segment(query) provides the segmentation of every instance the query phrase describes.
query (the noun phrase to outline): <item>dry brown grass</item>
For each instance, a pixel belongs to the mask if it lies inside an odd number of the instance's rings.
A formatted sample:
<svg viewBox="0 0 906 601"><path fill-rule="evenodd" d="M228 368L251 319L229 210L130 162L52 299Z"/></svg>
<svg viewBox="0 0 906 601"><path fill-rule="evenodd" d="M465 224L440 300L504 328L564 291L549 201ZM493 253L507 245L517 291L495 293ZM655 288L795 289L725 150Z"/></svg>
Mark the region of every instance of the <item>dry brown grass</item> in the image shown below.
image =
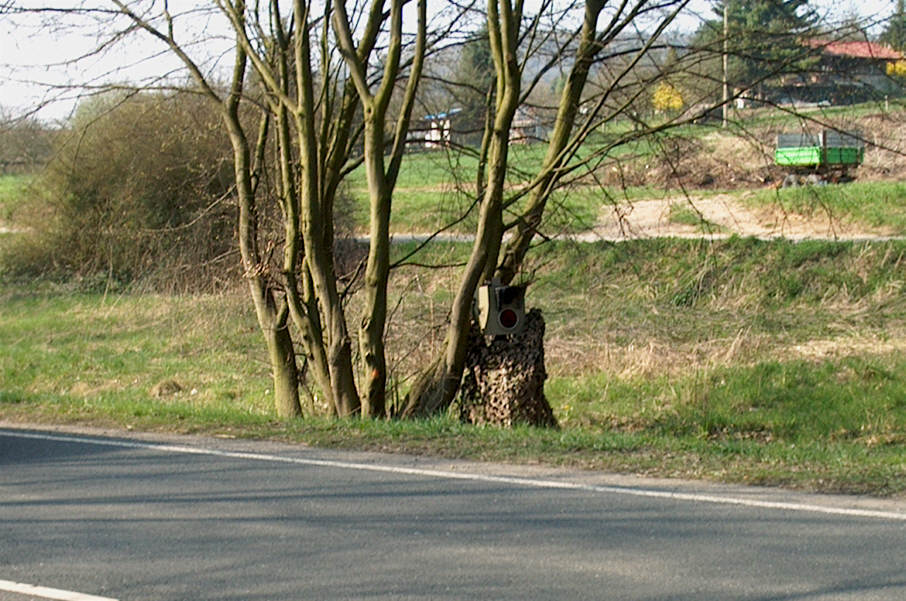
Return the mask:
<svg viewBox="0 0 906 601"><path fill-rule="evenodd" d="M626 379L684 375L716 368L752 366L765 361L820 360L859 355L885 355L906 350L906 324L900 317L905 279L896 262L902 247L889 244L853 245L850 251L819 250L798 268L779 250L786 242L752 244L742 241L715 244L712 256L697 257L696 244L651 242L664 252L650 252L607 269L595 267L595 253L603 252L590 247L564 260L541 259L549 271L546 284L530 288L529 304L543 309L547 321L546 364L551 377L580 377L599 372ZM403 381L437 355L442 347L450 287L454 284L459 270L423 271L412 269L394 275L394 297L399 303L388 331L394 370ZM793 279L800 278L805 289L785 302L777 297L786 293L779 270L788 270ZM701 286L701 296L690 306L678 303L675 296L697 281ZM678 269L671 257L692 263ZM742 268L739 259L752 262Z"/></svg>

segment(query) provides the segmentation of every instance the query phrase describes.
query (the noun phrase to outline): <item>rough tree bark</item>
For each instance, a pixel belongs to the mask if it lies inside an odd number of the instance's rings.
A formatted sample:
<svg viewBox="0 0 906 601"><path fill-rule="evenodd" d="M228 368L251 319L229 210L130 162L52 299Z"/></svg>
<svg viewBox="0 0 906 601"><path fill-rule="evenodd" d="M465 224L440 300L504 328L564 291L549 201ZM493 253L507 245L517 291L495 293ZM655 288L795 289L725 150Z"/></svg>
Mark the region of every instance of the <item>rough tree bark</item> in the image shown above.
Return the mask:
<svg viewBox="0 0 906 601"><path fill-rule="evenodd" d="M490 338L483 336L474 322L470 331L463 379L459 397L459 414L463 421L475 424L489 424L507 427L520 424L542 427L557 427L557 422L544 394L544 385L547 375L544 362L544 341L545 323L540 311L532 310L526 316L524 328L517 334L506 337Z"/></svg>

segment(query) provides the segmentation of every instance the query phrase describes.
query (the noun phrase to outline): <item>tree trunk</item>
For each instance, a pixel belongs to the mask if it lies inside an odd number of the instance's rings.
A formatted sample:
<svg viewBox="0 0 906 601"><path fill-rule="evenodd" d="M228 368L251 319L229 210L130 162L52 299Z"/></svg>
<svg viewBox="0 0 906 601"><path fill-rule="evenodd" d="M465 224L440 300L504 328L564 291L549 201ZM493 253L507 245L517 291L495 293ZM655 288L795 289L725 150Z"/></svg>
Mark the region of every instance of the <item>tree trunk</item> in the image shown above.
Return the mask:
<svg viewBox="0 0 906 601"><path fill-rule="evenodd" d="M506 9L498 16L493 0L489 4L489 32L497 79L495 114L491 125L487 178L473 247L451 310L451 316L442 356L417 378L407 396L403 416L430 415L449 406L458 390L464 367L474 292L483 279L489 279L496 267L503 233L502 206L508 159L509 132L519 102L520 78L517 67L516 53L517 33L521 12L513 13L506 0L500 4Z"/></svg>
<svg viewBox="0 0 906 601"><path fill-rule="evenodd" d="M288 418L301 416L302 412L298 396L298 373L295 352L292 339L285 323L284 325L275 329L264 330L273 377L275 411L280 418Z"/></svg>
<svg viewBox="0 0 906 601"><path fill-rule="evenodd" d="M403 42L403 0L392 0L389 14L389 36L382 78L374 91L367 77L368 63L352 41L352 30L344 3L336 3L333 21L337 41L362 105L364 126L364 158L370 201L370 242L365 274L365 292L366 304L359 331L359 347L363 370L364 397L361 404L363 416L382 417L386 412L387 369L385 339L387 316L387 291L390 268L390 223L392 195L405 146L409 123L423 64L426 36L426 0L418 1L418 26L415 52L389 158L389 169L385 162L386 146L387 112L400 74ZM384 14L384 1L374 0L370 17L363 36L366 48L373 44L377 32L378 16Z"/></svg>
<svg viewBox="0 0 906 601"><path fill-rule="evenodd" d="M408 393L403 416L427 416L447 408L453 400L459 386L465 361L473 298L475 291L486 271L487 267L496 265L496 255L491 254L492 250L500 247L501 201L504 163L498 160L499 152L506 153L505 140L492 145L490 178L492 182L499 175L499 185L489 185L482 206L477 233L472 252L453 304L443 354L426 370L419 375ZM505 136L509 127L502 130ZM502 131L498 128L496 136Z"/></svg>
<svg viewBox="0 0 906 601"><path fill-rule="evenodd" d="M359 347L364 370L362 413L364 417L383 417L386 410L386 353L384 339L387 317L387 292L390 262L389 224L390 220L390 194L383 182L368 181L372 194L370 216L370 245L365 274L366 310L361 320L359 334ZM366 135L366 159L370 180L373 175L383 171L382 147L375 147L374 142L382 142L382 135Z"/></svg>
<svg viewBox="0 0 906 601"><path fill-rule="evenodd" d="M570 143L570 138L591 67L599 49L595 39L598 18L605 4L602 0L587 0L580 42L571 71L561 94L555 125L548 144L548 149L540 172L541 176L534 189L531 199L517 223L516 231L507 244L501 263L498 267L495 275L503 283L509 283L518 272L542 219L548 199L553 191L560 176L559 169L565 165L568 159L567 149Z"/></svg>
<svg viewBox="0 0 906 601"><path fill-rule="evenodd" d="M267 285L267 269L262 260L258 245L258 225L255 207L256 200L254 187L252 183L252 168L250 146L239 117L239 107L246 64L245 54L238 46L230 95L223 104L223 116L233 150L234 174L239 211L238 226L240 253L245 274L248 280L260 328L265 338L273 375L276 412L282 417L301 415L301 407L298 395L298 376L292 339L286 327L286 309L278 311L273 292Z"/></svg>
<svg viewBox="0 0 906 601"><path fill-rule="evenodd" d="M352 348L341 298L337 286L333 255L332 202L320 195L320 174L314 117L307 111L298 110L294 116L299 146L301 171L300 178L300 226L306 263L321 310L326 338L326 357L331 393L337 414L344 417L359 414L360 402L355 383L352 361ZM315 106L312 76L307 67L300 81L304 99L301 106L310 107ZM306 44L302 44L303 50L301 57L303 63L310 63Z"/></svg>
<svg viewBox="0 0 906 601"><path fill-rule="evenodd" d="M542 427L557 427L557 421L544 394L544 385L547 375L545 370L543 337L546 325L540 311L532 310L526 316L525 326L519 334L488 340L473 323L469 338L465 369L460 394L459 408L461 420L475 424L489 424L507 427L520 424Z"/></svg>

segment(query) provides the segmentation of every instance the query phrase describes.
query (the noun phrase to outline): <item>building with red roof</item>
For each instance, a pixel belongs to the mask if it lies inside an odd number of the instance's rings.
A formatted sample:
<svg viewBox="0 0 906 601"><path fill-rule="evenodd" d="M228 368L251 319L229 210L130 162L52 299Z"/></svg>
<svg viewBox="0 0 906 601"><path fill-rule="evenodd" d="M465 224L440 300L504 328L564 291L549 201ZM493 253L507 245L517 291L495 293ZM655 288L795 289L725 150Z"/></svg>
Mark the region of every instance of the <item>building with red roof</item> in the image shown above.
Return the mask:
<svg viewBox="0 0 906 601"><path fill-rule="evenodd" d="M891 61L904 60L904 55L900 52L882 44L868 41L845 41L839 40L829 41L817 39L807 41L808 46L820 51L822 56L829 57L837 57L859 61Z"/></svg>
<svg viewBox="0 0 906 601"><path fill-rule="evenodd" d="M901 84L888 75L888 65L906 59L903 54L887 46L866 40L856 41L811 39L805 42L806 46L814 51L815 63L807 72L785 78L781 84L773 89L773 95L781 102L796 103L800 102L825 103L835 105L862 102L902 92Z"/></svg>

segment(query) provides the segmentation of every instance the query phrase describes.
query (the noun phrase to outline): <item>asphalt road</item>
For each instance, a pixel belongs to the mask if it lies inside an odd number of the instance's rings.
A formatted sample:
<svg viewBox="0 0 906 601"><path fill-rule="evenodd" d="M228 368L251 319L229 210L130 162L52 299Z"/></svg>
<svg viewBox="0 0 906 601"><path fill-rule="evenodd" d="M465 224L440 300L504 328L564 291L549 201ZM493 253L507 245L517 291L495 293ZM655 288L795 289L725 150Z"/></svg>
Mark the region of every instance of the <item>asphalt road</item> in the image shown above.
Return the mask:
<svg viewBox="0 0 906 601"><path fill-rule="evenodd" d="M633 479L605 475L365 454L344 454L276 444L204 439L113 438L0 428L0 600L63 598L16 593L3 583L22 583L123 601L200 600L456 599L591 600L906 600L906 503L845 497L799 495L780 491Z"/></svg>

